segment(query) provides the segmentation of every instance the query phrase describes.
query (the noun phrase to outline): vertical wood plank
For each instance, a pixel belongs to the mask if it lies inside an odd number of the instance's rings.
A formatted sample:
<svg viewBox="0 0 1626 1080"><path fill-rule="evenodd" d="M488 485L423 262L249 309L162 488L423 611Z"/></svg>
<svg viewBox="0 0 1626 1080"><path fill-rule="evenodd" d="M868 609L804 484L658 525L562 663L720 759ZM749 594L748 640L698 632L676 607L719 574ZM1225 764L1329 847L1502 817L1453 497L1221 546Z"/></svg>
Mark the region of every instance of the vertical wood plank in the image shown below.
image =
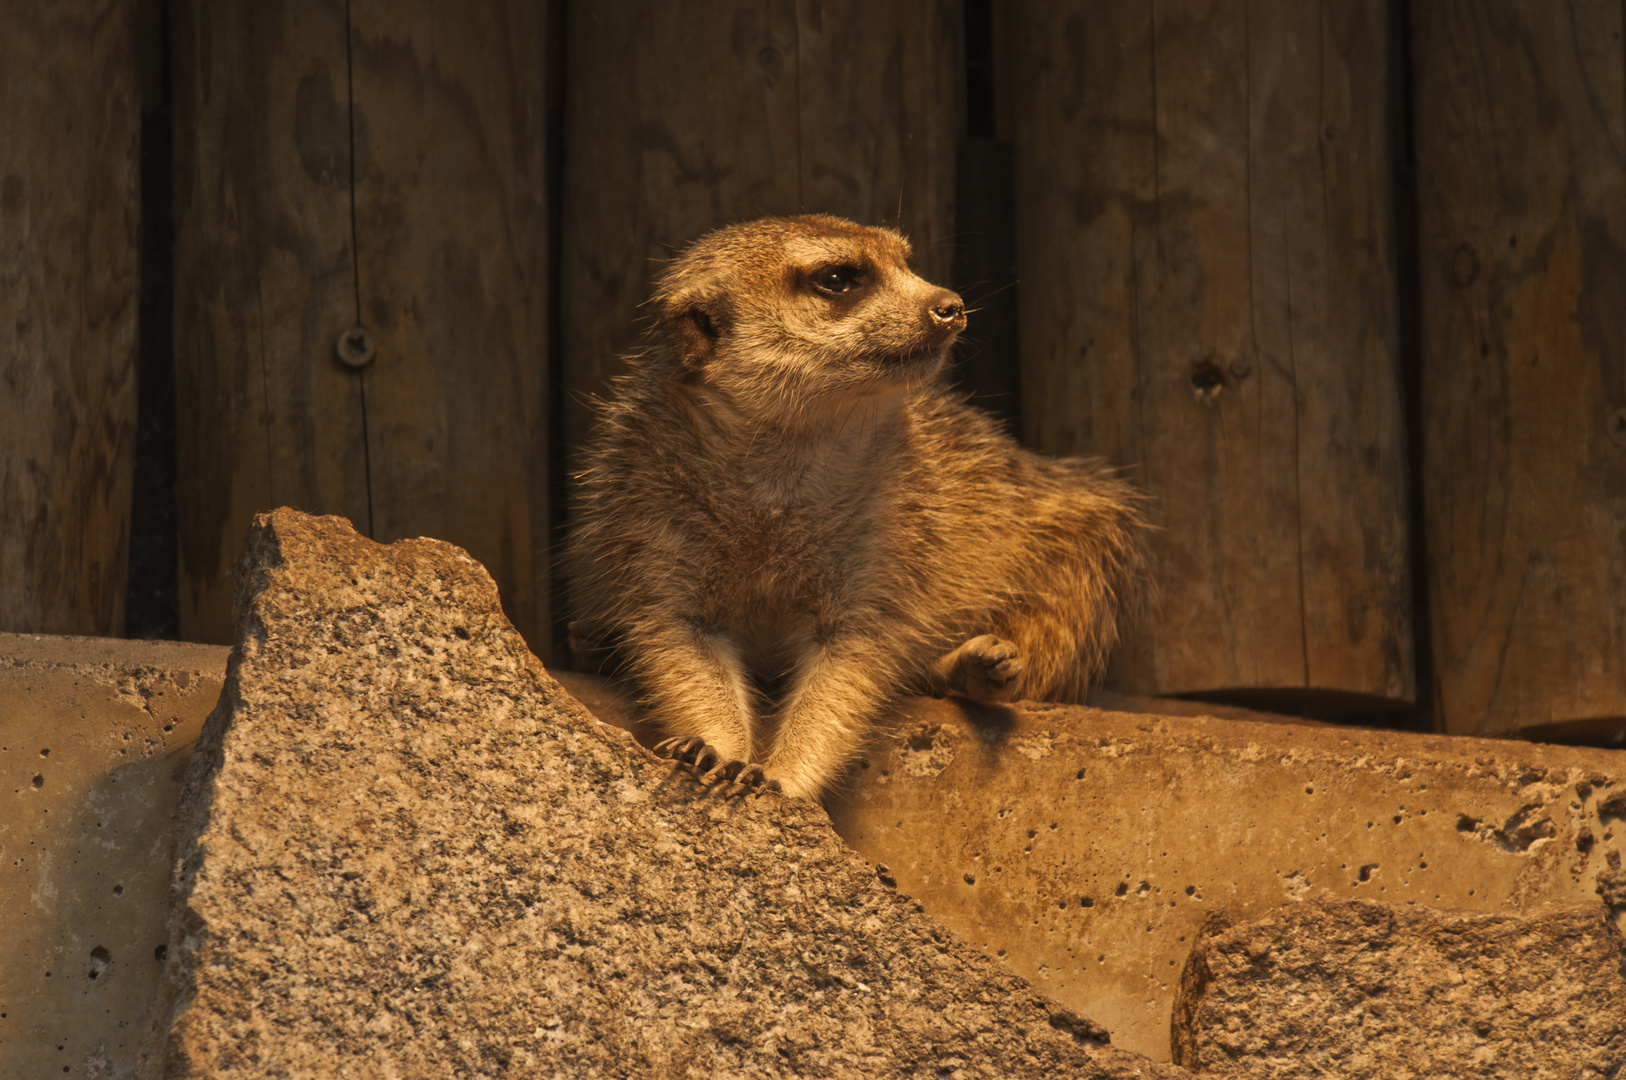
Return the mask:
<svg viewBox="0 0 1626 1080"><path fill-rule="evenodd" d="M497 4L474 10L422 0L406 4L297 0L272 6L234 2L179 4L176 13L177 316L182 538L182 634L196 641L228 636L232 565L252 514L283 505L345 516L377 540L429 534L461 544L491 569L515 625L544 653L549 639L545 440L547 260L542 11L533 5ZM358 370L338 361L338 338L358 324L372 340L376 359Z"/></svg>
<svg viewBox="0 0 1626 1080"><path fill-rule="evenodd" d="M331 0L296 0L286 5L178 0L172 10L175 136L177 441L181 635L187 640L229 642L233 566L253 514L285 505L345 516L366 531L369 518L361 377L338 364L334 350L339 335L355 322L355 280L351 233L347 26L344 3Z"/></svg>
<svg viewBox="0 0 1626 1080"><path fill-rule="evenodd" d="M953 218L954 143L959 125L957 6L944 0L913 0L864 8L854 0L765 0L741 5L714 0L682 5L636 2L573 6L568 12L565 207L561 241L562 364L568 392L564 434L568 445L579 445L591 422L585 397L600 393L637 339L641 305L661 264L695 236L726 222L775 213L829 212L874 224L898 224L913 240L925 276L946 280Z"/></svg>
<svg viewBox="0 0 1626 1080"><path fill-rule="evenodd" d="M1053 453L1099 453L1124 465L1155 497L1161 607L1144 621L1119 662L1116 681L1138 691L1160 693L1277 693L1324 711L1405 703L1413 693L1394 263L1386 136L1388 10L1381 0L1182 0L1173 4L1115 0L1105 3L1021 4L1013 15L1028 64L1018 74L1016 145L1025 424L1028 441Z"/></svg>
<svg viewBox="0 0 1626 1080"><path fill-rule="evenodd" d="M117 635L123 632L135 433L139 110L133 5L127 0L77 0L48 4L0 0L0 242L0 631Z"/></svg>
<svg viewBox="0 0 1626 1080"><path fill-rule="evenodd" d="M1619 0L1517 1L1494 5L1451 1L1412 5L1424 350L1422 391L1425 513L1438 711L1446 731L1486 733L1550 726L1620 730L1626 720L1626 52Z"/></svg>
<svg viewBox="0 0 1626 1080"><path fill-rule="evenodd" d="M461 4L351 0L357 156L356 220L361 323L377 342L377 358L364 372L374 540L431 535L465 546L496 578L508 617L544 659L549 641L546 421L548 245L545 173L544 8L534 3Z"/></svg>

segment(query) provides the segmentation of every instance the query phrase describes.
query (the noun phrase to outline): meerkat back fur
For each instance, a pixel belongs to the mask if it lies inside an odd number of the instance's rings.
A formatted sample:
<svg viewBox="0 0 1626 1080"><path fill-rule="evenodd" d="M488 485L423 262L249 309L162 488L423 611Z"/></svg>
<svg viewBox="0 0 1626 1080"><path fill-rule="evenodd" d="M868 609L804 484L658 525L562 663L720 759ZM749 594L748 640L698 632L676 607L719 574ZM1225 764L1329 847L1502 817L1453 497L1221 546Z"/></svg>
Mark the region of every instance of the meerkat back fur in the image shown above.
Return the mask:
<svg viewBox="0 0 1626 1080"><path fill-rule="evenodd" d="M992 420L943 386L945 356L967 321L960 297L913 274L909 243L894 231L815 215L750 221L707 234L672 263L657 284L650 341L617 384L585 453L567 555L576 644L609 649L668 738L659 748L700 768L709 780L775 786L794 796L815 797L842 773L891 699L906 691L955 694L993 703L1023 697L1078 702L1104 663L1143 567L1136 494L1096 461L1046 458L1024 450Z"/></svg>

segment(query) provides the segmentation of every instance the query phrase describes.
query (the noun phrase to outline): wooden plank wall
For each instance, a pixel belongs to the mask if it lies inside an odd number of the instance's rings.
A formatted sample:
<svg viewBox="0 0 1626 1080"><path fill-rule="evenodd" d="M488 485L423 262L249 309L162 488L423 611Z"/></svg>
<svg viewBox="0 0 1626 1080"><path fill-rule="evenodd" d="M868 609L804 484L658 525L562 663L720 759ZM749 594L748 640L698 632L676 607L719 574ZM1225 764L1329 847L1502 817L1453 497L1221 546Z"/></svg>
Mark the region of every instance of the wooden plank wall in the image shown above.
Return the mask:
<svg viewBox="0 0 1626 1080"><path fill-rule="evenodd" d="M1448 731L1618 730L1626 714L1626 55L1617 0L1391 3L1381 0L1023 0L986 6L1001 47L982 47L978 132L966 129L967 0L792 0L446 5L429 0L294 0L281 6L172 0L181 634L196 641L227 638L232 564L251 514L283 504L344 515L379 540L427 533L462 543L494 572L513 620L545 656L549 637L549 508L591 418L587 403L636 346L641 304L662 261L709 227L765 213L825 211L904 228L926 276L951 285L955 239L956 204L956 148L1012 149L1025 437L1043 451L1109 455L1153 494L1162 600L1120 658L1116 680L1134 691L1218 696L1326 713L1406 705L1417 693L1411 603L1417 573L1429 599L1434 717ZM0 81L0 513L0 627L119 633L133 419L136 72L129 0L0 1L0 68L31 74ZM1409 145L1417 176L1420 346L1411 448L1403 425L1395 152ZM1412 567L1408 486L1415 481L1426 566ZM549 190L549 132L564 164Z"/></svg>
<svg viewBox="0 0 1626 1080"><path fill-rule="evenodd" d="M0 0L0 630L105 635L123 633L135 424L139 109L133 4L128 0L64 0L58 3Z"/></svg>
<svg viewBox="0 0 1626 1080"><path fill-rule="evenodd" d="M548 642L546 426L547 259L542 12L533 4L440 5L300 0L283 6L193 0L175 5L177 301L182 637L203 641L228 641L232 566L252 514L284 505L343 515L380 542L424 533L462 544L494 573L509 616L541 653ZM358 368L340 361L343 349L371 360Z"/></svg>
<svg viewBox="0 0 1626 1080"><path fill-rule="evenodd" d="M1389 120L1389 5L1380 0L1296 2L1088 0L1042 3L1017 4L1016 199L1026 437L1047 452L1100 454L1121 465L1153 495L1161 606L1144 620L1117 667L1119 684L1142 693L1249 695L1253 703L1335 712L1406 704L1414 693Z"/></svg>
<svg viewBox="0 0 1626 1080"><path fill-rule="evenodd" d="M1439 716L1449 732L1496 733L1516 729L1618 732L1626 719L1626 52L1619 0L1432 1L1412 5L1424 347L1422 375L1425 528Z"/></svg>
<svg viewBox="0 0 1626 1080"><path fill-rule="evenodd" d="M687 243L717 225L766 214L823 211L869 223L898 225L913 239L920 273L934 281L947 281L954 216L955 149L961 124L960 5L950 0L904 0L869 6L855 0L778 0L749 4L710 2L677 5L650 0L628 0L614 4L571 4L567 12L564 205L561 265L561 330L566 444L579 445L592 420L585 398L599 393L637 343L641 305L661 264Z"/></svg>

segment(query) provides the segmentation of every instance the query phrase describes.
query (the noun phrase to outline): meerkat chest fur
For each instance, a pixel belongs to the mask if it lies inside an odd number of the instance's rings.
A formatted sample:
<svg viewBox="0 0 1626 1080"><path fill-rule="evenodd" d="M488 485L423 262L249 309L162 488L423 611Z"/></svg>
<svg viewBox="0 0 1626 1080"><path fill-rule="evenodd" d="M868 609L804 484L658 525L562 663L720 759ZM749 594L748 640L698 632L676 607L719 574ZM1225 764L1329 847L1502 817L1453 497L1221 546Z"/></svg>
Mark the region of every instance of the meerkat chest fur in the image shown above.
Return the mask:
<svg viewBox="0 0 1626 1080"><path fill-rule="evenodd" d="M1020 694L1076 701L1116 637L1116 618L1141 567L1136 495L1096 463L1034 456L939 384L946 354L966 322L961 298L915 275L908 243L897 233L818 215L747 222L709 233L673 262L657 286L650 340L604 405L578 481L566 564L575 624L593 656L612 652L638 688L649 717L673 737L662 745L714 778L779 786L792 795L816 795L850 762L887 699L908 689L1004 701Z"/></svg>
<svg viewBox="0 0 1626 1080"><path fill-rule="evenodd" d="M900 566L883 553L898 546L905 523L900 516L902 463L913 455L902 394L873 394L835 413L805 412L794 427L766 429L738 414L727 419L728 431L716 432L710 422L698 423L690 465L704 475L707 492L688 515L674 505L674 520L686 516L691 531L682 541L695 565L705 567L705 580L695 583L709 621L735 634L747 663L759 677L776 675L809 643L839 631L845 621L861 617L879 594L898 591ZM715 404L706 420L717 417Z"/></svg>

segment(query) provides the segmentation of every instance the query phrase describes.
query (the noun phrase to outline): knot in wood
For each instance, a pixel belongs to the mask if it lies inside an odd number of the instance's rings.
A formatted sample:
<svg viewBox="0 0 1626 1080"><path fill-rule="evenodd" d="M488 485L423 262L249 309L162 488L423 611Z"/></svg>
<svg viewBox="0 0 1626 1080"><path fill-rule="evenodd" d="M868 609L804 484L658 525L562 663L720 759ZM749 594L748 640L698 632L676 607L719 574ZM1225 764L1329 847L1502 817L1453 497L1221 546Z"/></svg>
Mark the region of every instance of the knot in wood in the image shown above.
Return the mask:
<svg viewBox="0 0 1626 1080"><path fill-rule="evenodd" d="M1626 408L1621 408L1613 411L1606 421L1606 429L1610 439L1618 445L1626 447Z"/></svg>
<svg viewBox="0 0 1626 1080"><path fill-rule="evenodd" d="M1479 268L1477 253L1471 244L1464 242L1456 251L1452 259L1451 270L1453 279L1459 287L1468 287L1477 279Z"/></svg>

